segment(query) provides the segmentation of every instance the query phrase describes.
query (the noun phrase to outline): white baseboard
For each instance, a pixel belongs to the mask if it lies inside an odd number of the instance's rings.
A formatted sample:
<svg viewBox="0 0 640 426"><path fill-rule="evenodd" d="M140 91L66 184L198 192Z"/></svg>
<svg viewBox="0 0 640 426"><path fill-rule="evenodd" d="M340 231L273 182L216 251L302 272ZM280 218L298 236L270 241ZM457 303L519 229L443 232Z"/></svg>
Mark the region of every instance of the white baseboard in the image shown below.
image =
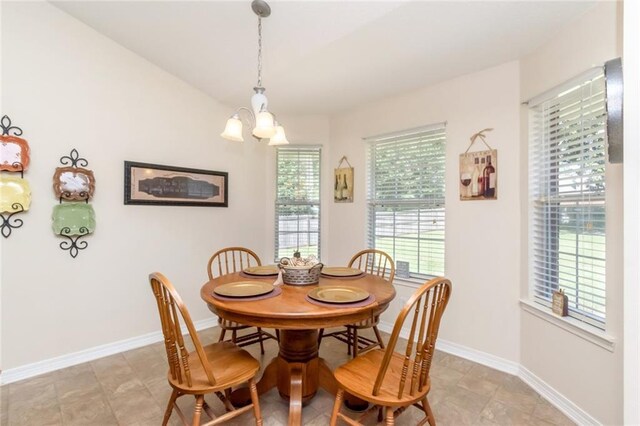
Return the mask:
<svg viewBox="0 0 640 426"><path fill-rule="evenodd" d="M107 356L144 346L161 341L163 338L161 330L143 335L99 346L41 361L6 370L0 374L0 384L4 385L60 369L90 361ZM217 325L217 317L193 322L196 329L200 330L215 326ZM183 327L183 333L186 333L186 328Z"/></svg>
<svg viewBox="0 0 640 426"><path fill-rule="evenodd" d="M580 425L601 425L598 421L574 403L541 379L524 367L518 363L471 348L439 338L436 345L437 349L450 354L455 355L500 371L517 376L521 379L550 403L557 408L573 421ZM380 330L390 333L393 329L393 324L384 321L380 321L379 326ZM407 338L409 334L409 330L403 329L400 334L402 338Z"/></svg>
<svg viewBox="0 0 640 426"><path fill-rule="evenodd" d="M557 408L578 425L600 425L602 424L555 389L524 367L520 365L519 377L545 399Z"/></svg>
<svg viewBox="0 0 640 426"><path fill-rule="evenodd" d="M447 353L461 357L489 367L513 375L518 375L520 368L520 364L497 356L442 339L438 337L437 344L437 349ZM393 329L393 324L385 321L380 321L379 329L390 334ZM406 339L409 334L409 330L403 328L400 336Z"/></svg>
<svg viewBox="0 0 640 426"><path fill-rule="evenodd" d="M438 339L437 344L437 349L463 358L473 360L473 361L491 368L513 375L518 375L520 368L520 364L488 353L477 350L442 339Z"/></svg>

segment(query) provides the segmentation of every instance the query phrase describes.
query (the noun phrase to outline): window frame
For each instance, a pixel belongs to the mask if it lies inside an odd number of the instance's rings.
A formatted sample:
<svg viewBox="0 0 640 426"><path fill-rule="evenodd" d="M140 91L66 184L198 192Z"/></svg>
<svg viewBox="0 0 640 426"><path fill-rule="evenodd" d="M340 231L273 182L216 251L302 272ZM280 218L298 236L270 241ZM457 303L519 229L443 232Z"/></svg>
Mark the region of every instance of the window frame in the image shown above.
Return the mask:
<svg viewBox="0 0 640 426"><path fill-rule="evenodd" d="M433 212L442 218L442 238L437 239L437 244L441 244L442 250L442 256L434 261L441 261L443 275L445 273L446 263L445 243L446 233L446 161L447 136L446 121L429 125L365 138L367 163L366 168L367 177L366 188L367 192L366 207L366 243L368 247L385 250L387 247L381 247L377 242L375 214L375 207L387 205L401 209L415 205L418 209L418 219L416 223L419 235L422 231L420 215L424 210ZM375 197L377 185L374 167L374 152L376 145L403 142L420 137L431 138L441 138L443 142L440 161L442 161L442 192L436 197L427 197L409 200L407 199L387 200ZM423 281L438 275L425 272L416 272L412 271L414 265L410 263L409 276L398 276L397 262L403 260L400 256L396 256L395 251L397 235L395 236L397 228L394 222L393 229L393 243L394 251L389 253L396 263L396 278L412 281ZM421 242L431 240L428 238L419 236L417 245L416 256L420 253ZM433 140L425 143L425 151L433 150ZM420 269L420 261L418 261L418 269ZM396 217L396 211L392 216Z"/></svg>
<svg viewBox="0 0 640 426"><path fill-rule="evenodd" d="M602 225L604 230L602 257L594 259L601 261L604 269L602 282L604 287L601 306L603 306L602 318L579 307L588 300L576 295L577 307L569 307L569 320L603 332L607 325L607 313L606 304L608 295L607 288L607 231L606 214L607 204L606 171L608 167L607 142L607 116L605 107L604 116L597 121L604 131L601 149L595 153L603 155L603 170L602 181L604 188L601 193L581 192L580 196L562 195L557 188L563 183L559 177L551 178L553 169L557 175L561 173L557 162L560 156L547 141L541 140L544 135L537 139L534 134L536 126L543 127L547 124L543 119L537 121L534 109L541 108L544 103L558 99L576 89L592 84L594 80L604 78L604 71L602 67L595 67L564 83L528 101L528 172L529 184L527 200L528 227L527 232L529 257L528 266L528 299L532 305L550 309L552 304L551 299L539 294L542 284L537 285L536 268L541 268L541 261L536 259L536 240L553 240L555 235L558 269L555 282L551 284L549 277L553 278L553 271L544 274L548 292L561 287L559 259L562 254L560 235L562 231L561 216L561 204L573 203L576 210L583 206L601 206L603 213ZM553 226L546 223L537 227L545 230L544 234L536 235L539 231L534 230L536 220L540 218L539 210L552 205L557 205L557 224ZM548 185L555 187L555 196L549 196L546 200L539 194L540 180L545 180ZM580 237L589 233L576 233L576 242L575 265L579 265L583 256L579 251ZM576 291L580 292L579 285L580 273L587 269L577 266L571 270L576 280ZM550 160L543 165L533 166L534 158L540 159L543 155ZM591 133L581 131L581 146ZM549 147L545 154L539 154L536 150L542 146ZM544 256L549 256L554 249L545 249ZM586 168L583 161L581 170L594 170L593 166ZM600 102L606 106L606 92ZM583 213L574 220L585 220ZM581 103L586 101L584 94L579 97ZM592 161L595 155L591 154L588 158Z"/></svg>
<svg viewBox="0 0 640 426"><path fill-rule="evenodd" d="M289 145L285 146L280 146L276 148L275 194L274 209L275 237L274 235L274 261L278 263L280 259L279 254L280 248L279 237L280 239L279 206L308 206L312 207L317 206L318 211L317 220L318 225L317 230L313 232L307 231L307 234L317 234L317 256L319 260L322 252L321 242L322 220L322 145ZM278 184L280 176L280 155L281 151L302 151L317 152L318 164L318 196L317 200L306 201L283 198L279 198L279 189ZM300 234L304 232L296 231L290 234ZM305 257L310 253L302 253ZM292 251L289 256L293 255Z"/></svg>

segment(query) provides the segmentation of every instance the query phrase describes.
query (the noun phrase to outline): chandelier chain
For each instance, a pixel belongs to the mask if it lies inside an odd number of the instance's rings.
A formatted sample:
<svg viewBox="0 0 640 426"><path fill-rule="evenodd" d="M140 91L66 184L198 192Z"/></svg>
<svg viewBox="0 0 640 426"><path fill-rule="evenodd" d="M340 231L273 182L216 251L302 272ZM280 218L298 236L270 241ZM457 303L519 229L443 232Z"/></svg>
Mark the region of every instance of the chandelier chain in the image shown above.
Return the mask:
<svg viewBox="0 0 640 426"><path fill-rule="evenodd" d="M259 15L258 20L258 80L257 85L258 87L262 87L262 19Z"/></svg>
<svg viewBox="0 0 640 426"><path fill-rule="evenodd" d="M284 128L275 120L275 115L268 111L267 106L267 99L264 94L265 90L262 86L262 69L263 65L262 50L263 45L262 34L262 18L270 17L271 9L266 0L252 0L251 5L251 9L258 17L258 38L257 67L257 85L253 88L255 92L251 98L251 108L243 107L236 109L233 115L228 119L224 130L221 134L222 138L232 141L243 142L243 121L247 121L249 125L254 126L251 135L259 141L268 140L270 146L290 144L285 135ZM240 112L246 112L249 117L242 117Z"/></svg>

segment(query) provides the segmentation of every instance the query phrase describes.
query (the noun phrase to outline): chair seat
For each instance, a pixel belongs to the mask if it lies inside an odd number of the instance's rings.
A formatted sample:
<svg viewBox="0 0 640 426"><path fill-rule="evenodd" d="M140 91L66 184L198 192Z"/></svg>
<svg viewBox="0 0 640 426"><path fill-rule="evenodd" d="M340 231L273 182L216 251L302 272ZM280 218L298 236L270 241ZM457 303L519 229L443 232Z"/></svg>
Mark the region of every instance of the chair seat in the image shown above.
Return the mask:
<svg viewBox="0 0 640 426"><path fill-rule="evenodd" d="M400 399L398 399L398 392L404 360L402 354L394 353L390 361L388 369L378 395L373 395L372 393L376 378L376 374L371 374L372 370L377 372L380 368L386 351L377 349L367 352L353 359L335 370L334 375L341 387L351 394L377 405L390 406L405 406L421 400L428 392L430 388L430 378L422 391L416 390L413 396L409 393L413 363L409 364L405 387L405 391Z"/></svg>
<svg viewBox="0 0 640 426"><path fill-rule="evenodd" d="M187 386L187 382L184 376L182 383L172 378L170 371L168 375L169 383L175 388L190 394L202 394L224 389L246 382L257 374L260 368L260 363L246 351L231 342L218 342L203 347L207 358L210 362L217 385L212 386L209 381L196 352L190 352L189 357L189 364L192 380L192 387Z"/></svg>

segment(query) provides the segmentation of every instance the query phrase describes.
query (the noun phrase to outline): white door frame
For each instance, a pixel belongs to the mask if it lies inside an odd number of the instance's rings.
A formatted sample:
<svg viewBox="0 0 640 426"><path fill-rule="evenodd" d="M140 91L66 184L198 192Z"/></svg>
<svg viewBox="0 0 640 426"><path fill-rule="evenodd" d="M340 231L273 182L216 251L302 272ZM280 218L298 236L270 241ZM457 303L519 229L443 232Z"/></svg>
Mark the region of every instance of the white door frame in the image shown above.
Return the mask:
<svg viewBox="0 0 640 426"><path fill-rule="evenodd" d="M624 364L624 423L628 425L640 425L640 261L640 196L638 190L640 183L640 81L640 27L640 2L636 0L625 0L624 5L623 48L624 97L624 164L623 168L624 196Z"/></svg>

